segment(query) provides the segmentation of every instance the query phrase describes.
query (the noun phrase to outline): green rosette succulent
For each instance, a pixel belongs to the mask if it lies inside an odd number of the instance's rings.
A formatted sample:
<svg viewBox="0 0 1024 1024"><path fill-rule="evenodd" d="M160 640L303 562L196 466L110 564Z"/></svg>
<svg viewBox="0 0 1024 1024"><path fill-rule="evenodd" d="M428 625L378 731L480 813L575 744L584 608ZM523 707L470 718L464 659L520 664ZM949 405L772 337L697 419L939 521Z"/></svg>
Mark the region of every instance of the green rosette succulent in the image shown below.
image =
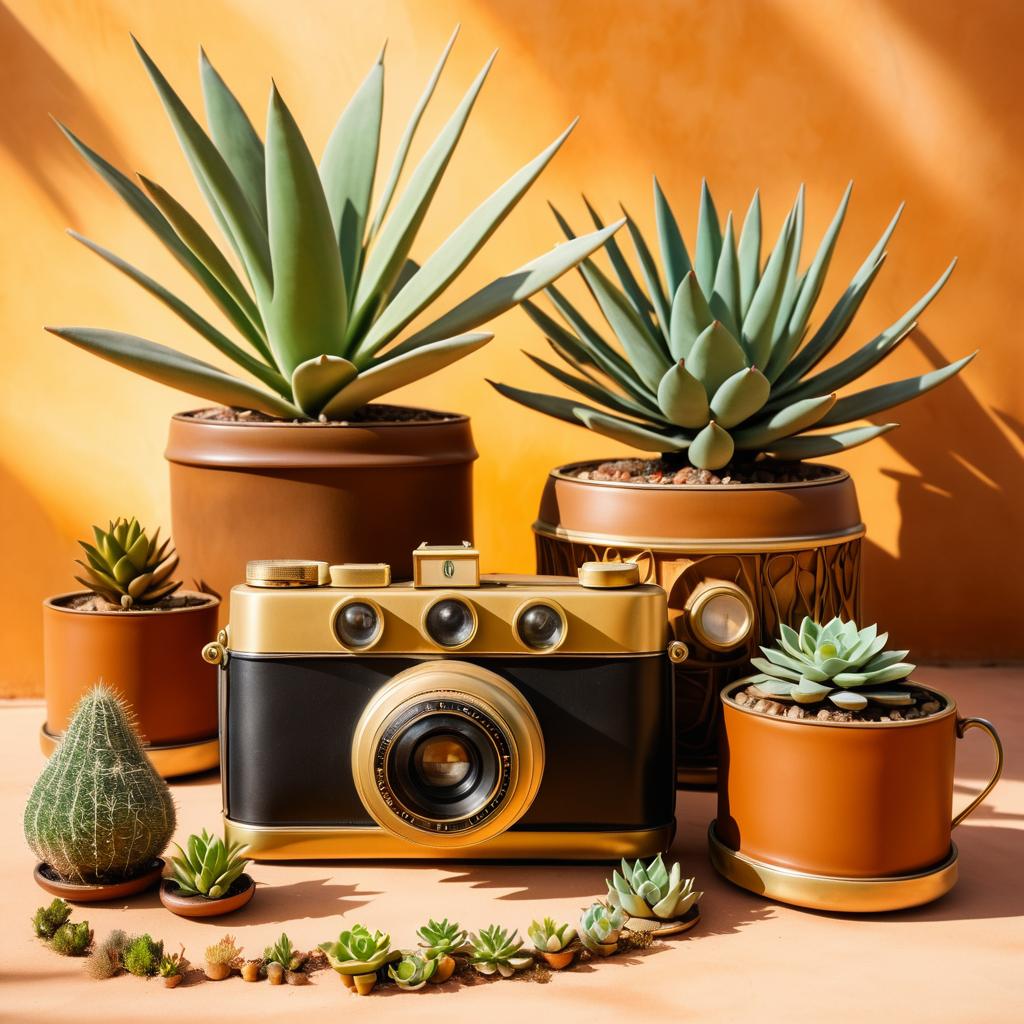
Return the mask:
<svg viewBox="0 0 1024 1024"><path fill-rule="evenodd" d="M400 960L388 966L388 975L401 990L408 991L415 991L425 986L432 977L437 969L438 959L416 951L402 953Z"/></svg>
<svg viewBox="0 0 1024 1024"><path fill-rule="evenodd" d="M583 945L594 954L607 957L616 951L618 940L626 921L626 914L620 907L607 905L600 902L596 902L584 910L579 923L579 937Z"/></svg>
<svg viewBox="0 0 1024 1024"><path fill-rule="evenodd" d="M418 929L416 934L420 940L420 946L424 949L427 956L431 958L439 958L445 956L450 956L465 950L467 942L467 932L459 926L458 922L450 922L446 918L439 923L431 918L427 924Z"/></svg>
<svg viewBox="0 0 1024 1024"><path fill-rule="evenodd" d="M159 528L150 539L144 529L134 517L129 520L119 518L109 523L106 531L93 525L95 544L79 541L88 561L77 560L85 575L74 577L92 592L125 609L151 607L171 596L180 588L181 582L170 578L178 563L178 557L167 539L159 543Z"/></svg>
<svg viewBox="0 0 1024 1024"><path fill-rule="evenodd" d="M537 951L553 953L560 952L573 942L577 936L576 929L566 923L558 924L553 918L545 917L542 922L533 921L528 929L527 933Z"/></svg>
<svg viewBox="0 0 1024 1024"><path fill-rule="evenodd" d="M517 971L528 967L534 962L531 955L522 953L523 941L518 936L517 929L510 933L496 924L480 930L479 934L470 934L470 962L477 971L485 975L499 974L504 978L509 978Z"/></svg>
<svg viewBox="0 0 1024 1024"><path fill-rule="evenodd" d="M916 701L908 688L893 688L891 684L904 682L916 666L904 661L909 651L885 651L888 633L879 634L875 624L859 630L855 623L834 618L822 627L806 616L797 631L784 624L780 626L780 648L760 647L765 657L751 659L751 663L760 672L747 680L760 694L771 699L812 705L826 699L844 711L862 711L871 702L887 707L911 706Z"/></svg>
<svg viewBox="0 0 1024 1024"><path fill-rule="evenodd" d="M171 858L174 879L182 896L201 896L213 900L226 897L249 863L242 855L247 848L244 844L235 842L226 843L222 838L211 835L204 828L201 835L190 835L185 849L175 843L180 855Z"/></svg>
<svg viewBox="0 0 1024 1024"><path fill-rule="evenodd" d="M321 943L319 947L326 955L333 970L342 975L353 976L374 973L384 966L400 959L403 954L399 951L390 949L390 935L379 931L372 933L363 925L357 924L350 929L341 932L337 941Z"/></svg>
<svg viewBox="0 0 1024 1024"><path fill-rule="evenodd" d="M667 870L660 853L645 866L639 858L631 868L624 858L621 863L621 873L614 870L612 879L608 883L608 905L621 908L629 917L665 921L678 920L687 914L699 901L704 893L693 890L694 878L683 879L679 862L673 863L671 870Z"/></svg>

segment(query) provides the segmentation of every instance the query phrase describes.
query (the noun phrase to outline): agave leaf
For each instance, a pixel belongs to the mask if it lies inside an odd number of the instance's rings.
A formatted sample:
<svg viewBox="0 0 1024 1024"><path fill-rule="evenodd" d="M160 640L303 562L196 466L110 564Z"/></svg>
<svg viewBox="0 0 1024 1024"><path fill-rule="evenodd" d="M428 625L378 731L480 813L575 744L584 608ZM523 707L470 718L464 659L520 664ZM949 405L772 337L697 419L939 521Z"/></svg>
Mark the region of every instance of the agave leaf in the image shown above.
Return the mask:
<svg viewBox="0 0 1024 1024"><path fill-rule="evenodd" d="M372 241L351 307L354 311L351 324L350 340L359 337L368 323L374 319L404 263L465 126L467 120L495 58L492 53L452 115L413 172L405 189L397 201L390 216Z"/></svg>
<svg viewBox="0 0 1024 1024"><path fill-rule="evenodd" d="M900 662L882 669L878 669L867 672L846 672L835 675L833 680L836 685L843 687L855 687L870 684L878 684L898 681L907 677L917 666L904 662Z"/></svg>
<svg viewBox="0 0 1024 1024"><path fill-rule="evenodd" d="M264 228L267 223L264 147L249 118L237 99L208 59L205 51L200 49L200 70L207 120L214 143L239 184Z"/></svg>
<svg viewBox="0 0 1024 1024"><path fill-rule="evenodd" d="M768 676L798 682L802 676L806 666L802 664L799 670L790 669L780 665L776 665L764 658L753 657L750 661L752 666Z"/></svg>
<svg viewBox="0 0 1024 1024"><path fill-rule="evenodd" d="M319 167L319 171L341 260L347 296L355 294L363 253L363 245L379 151L379 141L383 107L384 67L379 58L340 116L327 143Z"/></svg>
<svg viewBox="0 0 1024 1024"><path fill-rule="evenodd" d="M432 374L481 347L493 338L493 334L482 332L462 334L420 346L414 350L400 355L388 354L363 371L323 407L323 414L331 419L343 418L373 399Z"/></svg>
<svg viewBox="0 0 1024 1024"><path fill-rule="evenodd" d="M620 208L626 219L626 223L658 322L664 338L669 341L670 317L670 307L669 298L666 294L660 275L650 250L641 232L624 207L620 203Z"/></svg>
<svg viewBox="0 0 1024 1024"><path fill-rule="evenodd" d="M771 339L771 353L787 335L789 321L803 279L799 272L799 261L801 257L805 216L805 186L801 184L792 210L793 222L793 241L789 251L784 274L785 285L772 328Z"/></svg>
<svg viewBox="0 0 1024 1024"><path fill-rule="evenodd" d="M833 426L868 417L925 393L955 375L977 356L977 351L946 366L922 375L868 389L838 400L833 408L820 422L820 426Z"/></svg>
<svg viewBox="0 0 1024 1024"><path fill-rule="evenodd" d="M780 643L785 652L802 663L804 655L800 643L799 634L791 627L785 623L781 623L779 627L780 633Z"/></svg>
<svg viewBox="0 0 1024 1024"><path fill-rule="evenodd" d="M180 299L157 282L110 251L73 231L68 231L72 238L81 243L142 287L169 308L194 330L221 352L284 397L289 397L290 391L287 381L275 370L258 360L242 349Z"/></svg>
<svg viewBox="0 0 1024 1024"><path fill-rule="evenodd" d="M738 312L740 317L745 318L759 281L760 271L761 237L762 230L759 191L756 189L746 214L740 236L737 253L740 301Z"/></svg>
<svg viewBox="0 0 1024 1024"><path fill-rule="evenodd" d="M693 267L675 217L656 177L653 182L657 231L659 238L660 249L667 280L668 294L674 295L683 279Z"/></svg>
<svg viewBox="0 0 1024 1024"><path fill-rule="evenodd" d="M801 657L795 657L773 648L762 646L761 649L765 656L772 665L789 669L796 672L803 677L812 682L823 682L829 678L827 674Z"/></svg>
<svg viewBox="0 0 1024 1024"><path fill-rule="evenodd" d="M647 877L657 888L659 892L667 886L669 881L669 875L660 852L655 857L646 870Z"/></svg>
<svg viewBox="0 0 1024 1024"><path fill-rule="evenodd" d="M269 104L266 143L269 240L274 275L273 294L267 317L269 340L279 365L290 375L299 364L322 354L343 355L347 309L345 290L337 239L317 169L298 127L275 86Z"/></svg>
<svg viewBox="0 0 1024 1024"><path fill-rule="evenodd" d="M689 461L696 467L709 470L720 469L729 463L734 451L734 441L730 435L712 419L696 436L691 443L688 452Z"/></svg>
<svg viewBox="0 0 1024 1024"><path fill-rule="evenodd" d="M838 707L843 710L852 711L859 711L867 707L868 700L863 694L842 690L834 690L829 695L829 699Z"/></svg>
<svg viewBox="0 0 1024 1024"><path fill-rule="evenodd" d="M630 446L646 451L663 453L684 450L691 444L690 439L682 435L658 433L641 425L585 407L577 407L575 411L577 418L591 430Z"/></svg>
<svg viewBox="0 0 1024 1024"><path fill-rule="evenodd" d="M913 696L909 691L903 690L888 690L886 691L872 691L870 694L870 700L881 705L889 707L895 707L908 706L914 704L915 700Z"/></svg>
<svg viewBox="0 0 1024 1024"><path fill-rule="evenodd" d="M299 364L293 372L291 383L294 401L307 416L316 417L320 413L327 401L339 392L357 376L359 370L353 363L342 357L323 354Z"/></svg>
<svg viewBox="0 0 1024 1024"><path fill-rule="evenodd" d="M547 286L566 271L579 263L602 245L624 222L619 221L604 229L561 244L512 272L492 282L404 341L392 351L397 354L407 352L433 341L465 332L491 319Z"/></svg>
<svg viewBox="0 0 1024 1024"><path fill-rule="evenodd" d="M880 436L897 427L896 422L876 426L857 428L830 434L813 434L784 438L771 444L769 453L778 459L795 460L822 457L835 454L858 446Z"/></svg>
<svg viewBox="0 0 1024 1024"><path fill-rule="evenodd" d="M674 294L671 310L669 345L671 354L676 360L687 358L698 336L709 327L715 319L699 286L694 271L689 271L684 276Z"/></svg>
<svg viewBox="0 0 1024 1024"><path fill-rule="evenodd" d="M356 356L365 357L374 354L435 299L465 267L488 240L536 180L575 127L575 120L560 136L514 175L467 217L424 263L420 269L386 306L359 346Z"/></svg>
<svg viewBox="0 0 1024 1024"><path fill-rule="evenodd" d="M801 649L808 655L813 655L819 634L819 627L810 616L805 616L801 622L799 630L799 636Z"/></svg>
<svg viewBox="0 0 1024 1024"><path fill-rule="evenodd" d="M791 695L796 702L803 704L815 703L825 698L831 691L832 687L824 685L805 677L791 690Z"/></svg>
<svg viewBox="0 0 1024 1024"><path fill-rule="evenodd" d="M705 295L711 295L723 242L721 228L717 212L706 179L702 180L698 219L696 251L694 266L699 284Z"/></svg>
<svg viewBox="0 0 1024 1024"><path fill-rule="evenodd" d="M64 328L45 328L50 332L96 355L148 378L216 403L255 410L277 417L302 418L301 411L288 402L245 381L233 377L206 363L169 348L129 334L93 328L68 327Z"/></svg>
<svg viewBox="0 0 1024 1024"><path fill-rule="evenodd" d="M742 423L760 410L768 400L770 393L770 384L766 377L755 367L745 367L726 379L715 392L710 404L711 413L720 426L727 429Z"/></svg>
<svg viewBox="0 0 1024 1024"><path fill-rule="evenodd" d="M642 418L651 418L652 414L649 410L625 397L591 380L576 377L568 373L538 357L526 352L528 358L546 372L564 385L589 399L627 416Z"/></svg>
<svg viewBox="0 0 1024 1024"><path fill-rule="evenodd" d="M686 428L698 429L707 424L710 414L707 394L703 385L686 368L682 359L665 373L658 387L658 405L670 423Z"/></svg>
<svg viewBox="0 0 1024 1024"><path fill-rule="evenodd" d="M370 239L374 238L378 232L391 203L415 134L442 72L459 32L458 24L449 39L408 122L396 152L395 157L380 199L369 234Z"/></svg>
<svg viewBox="0 0 1024 1024"><path fill-rule="evenodd" d="M708 394L714 395L726 380L747 366L744 350L737 341L719 321L714 321L695 340L690 350L687 360L687 368L704 386Z"/></svg>
<svg viewBox="0 0 1024 1024"><path fill-rule="evenodd" d="M867 672L888 667L901 661L909 654L909 650L903 650L899 651L885 651L876 655L864 664L861 670Z"/></svg>
<svg viewBox="0 0 1024 1024"><path fill-rule="evenodd" d="M799 433L813 426L820 421L836 402L835 393L814 398L810 398L784 407L777 412L748 427L735 431L734 436L737 447L743 450L760 448L782 438Z"/></svg>
<svg viewBox="0 0 1024 1024"><path fill-rule="evenodd" d="M794 220L792 211L785 220L778 240L769 257L743 322L743 342L753 365L764 367L767 363L770 353L773 327L786 285L786 275L795 237Z"/></svg>
<svg viewBox="0 0 1024 1024"><path fill-rule="evenodd" d="M739 269L735 244L732 213L727 218L725 232L714 280L709 306L715 317L720 320L735 337L739 337L742 320L739 283Z"/></svg>
<svg viewBox="0 0 1024 1024"><path fill-rule="evenodd" d="M147 53L133 36L133 42L160 97L162 103L199 186L212 210L239 256L255 289L257 299L262 309L269 298L273 284L267 236L254 209L222 156Z"/></svg>

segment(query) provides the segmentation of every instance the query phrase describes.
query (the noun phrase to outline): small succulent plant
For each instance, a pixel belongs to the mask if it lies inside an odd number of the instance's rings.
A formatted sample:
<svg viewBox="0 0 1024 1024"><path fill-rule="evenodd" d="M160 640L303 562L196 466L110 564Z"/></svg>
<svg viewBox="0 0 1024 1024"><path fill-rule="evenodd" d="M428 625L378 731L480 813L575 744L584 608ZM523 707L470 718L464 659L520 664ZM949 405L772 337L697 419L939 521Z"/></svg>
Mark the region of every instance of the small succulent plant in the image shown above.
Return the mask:
<svg viewBox="0 0 1024 1024"><path fill-rule="evenodd" d="M69 904L62 899L56 898L47 906L40 906L33 915L32 923L36 937L47 940L52 939L57 930L66 923L72 912Z"/></svg>
<svg viewBox="0 0 1024 1024"><path fill-rule="evenodd" d="M608 883L608 902L610 906L619 907L630 917L666 921L680 919L698 903L704 893L693 890L694 878L682 879L680 864L675 862L669 872L659 854L645 866L638 858L632 867L624 858L621 863L622 872L614 871L612 879Z"/></svg>
<svg viewBox="0 0 1024 1024"><path fill-rule="evenodd" d="M537 950L541 952L560 952L570 945L575 939L577 935L576 929L566 923L560 924L550 917L545 917L542 922L533 921L528 929L528 935Z"/></svg>
<svg viewBox="0 0 1024 1024"><path fill-rule="evenodd" d="M350 929L341 932L336 942L327 942L320 944L319 948L325 953L332 968L340 974L349 976L373 973L385 965L399 959L402 954L398 951L392 951L390 947L390 935L378 931L371 933L364 925L356 924Z"/></svg>
<svg viewBox="0 0 1024 1024"><path fill-rule="evenodd" d="M122 965L127 972L133 975L141 977L156 975L163 959L163 941L154 941L148 933L129 939L122 953Z"/></svg>
<svg viewBox="0 0 1024 1024"><path fill-rule="evenodd" d="M110 522L106 531L93 526L95 544L79 541L88 561L77 560L85 575L74 577L87 588L110 603L127 609L152 607L175 593L182 584L170 577L178 564L178 556L170 545L169 539L159 542L159 529L150 537L134 517L129 520L120 519Z"/></svg>
<svg viewBox="0 0 1024 1024"><path fill-rule="evenodd" d="M122 701L107 687L97 685L80 699L62 741L51 756L28 798L24 816L25 837L32 851L63 880L79 884L105 884L133 878L151 867L170 839L175 825L175 811L169 789L148 760Z"/></svg>
<svg viewBox="0 0 1024 1024"><path fill-rule="evenodd" d="M165 953L161 958L158 967L158 972L160 976L165 978L181 976L185 974L189 967L189 962L185 956L185 951L183 945L178 953Z"/></svg>
<svg viewBox="0 0 1024 1024"><path fill-rule="evenodd" d="M461 928L457 922L450 922L446 918L439 923L432 919L416 931L420 940L420 946L425 950L428 957L434 958L449 955L463 951L466 945L467 937L467 932Z"/></svg>
<svg viewBox="0 0 1024 1024"><path fill-rule="evenodd" d="M438 965L438 959L417 951L403 952L400 960L388 966L388 975L401 990L408 991L416 991L428 983L436 972Z"/></svg>
<svg viewBox="0 0 1024 1024"><path fill-rule="evenodd" d="M96 980L103 980L115 976L123 970L123 953L129 941L129 937L123 930L117 929L112 932L101 942L96 945L86 961L85 968L87 975Z"/></svg>
<svg viewBox="0 0 1024 1024"><path fill-rule="evenodd" d="M844 711L862 711L871 702L888 707L912 706L916 701L909 689L891 687L907 679L916 666L904 661L909 651L885 651L888 633L878 634L876 624L859 630L855 623L834 618L822 627L806 616L797 631L784 624L780 627L780 648L761 647L765 658L753 658L750 663L761 672L747 679L758 692L771 699L811 704L827 699Z"/></svg>
<svg viewBox="0 0 1024 1024"><path fill-rule="evenodd" d="M227 934L217 942L207 947L204 954L204 958L207 964L222 965L231 968L238 966L242 957L242 948L238 946L235 938L231 934Z"/></svg>
<svg viewBox="0 0 1024 1024"><path fill-rule="evenodd" d="M654 194L661 269L636 224L626 215L641 275L638 279L614 237L604 245L616 282L589 257L577 267L622 352L609 345L598 328L553 285L546 289L558 319L528 300L523 307L570 372L531 356L540 368L581 398L553 397L495 383L497 391L528 407L643 450L684 458L695 468L723 469L735 457L751 460L761 454L792 460L825 456L859 445L898 426L894 423L835 429L865 419L931 390L963 369L973 354L920 376L837 397L838 390L855 383L890 354L916 326L917 318L939 292L952 272L953 264L906 313L854 353L822 370L820 365L842 339L885 260L885 248L900 216L896 215L829 313L811 330L810 321L826 277L853 187L849 186L810 263L800 266L804 226L804 192L802 188L767 259L761 262L761 207L756 192L738 238L731 213L722 226L706 182L702 188L696 242L691 259L668 201L655 180ZM575 237L567 222L555 212L564 234ZM602 224L599 215L587 204L594 225Z"/></svg>
<svg viewBox="0 0 1024 1024"><path fill-rule="evenodd" d="M87 921L79 922L72 922L68 921L60 926L53 935L50 941L51 948L56 952L65 956L77 957L86 955L92 943L93 934Z"/></svg>
<svg viewBox="0 0 1024 1024"><path fill-rule="evenodd" d="M247 848L244 844L225 841L208 833L205 828L200 835L191 834L184 849L176 844L180 856L171 857L174 880L177 884L179 893L185 896L200 896L213 900L226 897L249 863L242 855Z"/></svg>
<svg viewBox="0 0 1024 1024"><path fill-rule="evenodd" d="M277 963L286 971L296 971L302 968L308 958L308 954L301 952L294 947L287 933L282 933L277 942L265 949L263 959L266 964Z"/></svg>
<svg viewBox="0 0 1024 1024"><path fill-rule="evenodd" d="M608 956L616 951L619 937L626 921L626 913L619 907L606 905L600 902L596 902L584 910L579 923L579 936L583 945L594 954Z"/></svg>
<svg viewBox="0 0 1024 1024"><path fill-rule="evenodd" d="M477 971L485 975L499 974L504 978L509 978L517 971L529 967L533 962L532 955L522 953L523 940L519 938L517 930L511 932L497 925L492 925L480 930L479 934L470 934L470 962Z"/></svg>

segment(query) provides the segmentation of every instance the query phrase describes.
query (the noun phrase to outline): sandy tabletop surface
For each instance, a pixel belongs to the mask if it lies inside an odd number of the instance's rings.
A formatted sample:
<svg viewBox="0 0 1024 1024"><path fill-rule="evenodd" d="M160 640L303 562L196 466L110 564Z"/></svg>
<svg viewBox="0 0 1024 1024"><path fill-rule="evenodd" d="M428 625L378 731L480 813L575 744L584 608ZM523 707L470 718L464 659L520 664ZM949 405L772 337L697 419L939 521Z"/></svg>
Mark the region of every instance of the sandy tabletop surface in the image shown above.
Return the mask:
<svg viewBox="0 0 1024 1024"><path fill-rule="evenodd" d="M702 922L690 935L552 977L548 984L508 980L457 988L452 983L409 994L390 989L362 999L346 991L333 971L318 973L304 989L243 983L237 975L225 983L198 982L167 991L160 981L123 976L98 983L84 976L81 961L56 956L32 936L28 918L45 897L31 879L33 859L22 838L21 817L25 798L44 761L35 740L43 715L40 703L0 703L0 790L2 917L0 936L0 1020L7 1022L98 1022L270 1020L274 1021L393 1020L461 1022L658 1020L665 1021L908 1022L1024 1021L1024 668L932 668L919 671L917 678L957 697L961 714L990 717L1002 732L1007 754L1005 776L987 803L957 831L961 881L951 894L929 907L863 918L802 911L766 901L717 879L706 857L705 831L715 803L712 794L680 792L677 810L680 828L672 853L705 891ZM300 947L311 947L356 922L391 932L396 946L414 945L414 928L429 916L455 918L472 929L495 921L525 931L532 918L548 915L576 921L580 907L603 895L606 866L431 863L311 862L254 865L259 890L249 907L217 924L185 921L162 910L155 891L126 903L77 908L101 937L116 927L134 933L148 931L175 951L182 942L193 961L227 929L255 956L285 929ZM179 816L178 838L219 823L220 791L215 773L172 785ZM957 776L958 807L986 778L993 758L987 738L976 730L960 743Z"/></svg>

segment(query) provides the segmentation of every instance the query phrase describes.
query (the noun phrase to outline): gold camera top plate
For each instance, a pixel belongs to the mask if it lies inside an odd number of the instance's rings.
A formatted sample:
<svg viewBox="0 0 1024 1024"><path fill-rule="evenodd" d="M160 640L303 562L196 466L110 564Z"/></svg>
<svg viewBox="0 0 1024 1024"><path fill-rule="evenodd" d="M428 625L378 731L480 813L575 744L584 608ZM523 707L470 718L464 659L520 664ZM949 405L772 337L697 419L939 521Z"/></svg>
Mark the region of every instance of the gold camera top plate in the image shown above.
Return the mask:
<svg viewBox="0 0 1024 1024"><path fill-rule="evenodd" d="M461 587L474 588L480 585L479 552L465 541L459 546L430 545L425 542L413 551L413 585L420 588Z"/></svg>

